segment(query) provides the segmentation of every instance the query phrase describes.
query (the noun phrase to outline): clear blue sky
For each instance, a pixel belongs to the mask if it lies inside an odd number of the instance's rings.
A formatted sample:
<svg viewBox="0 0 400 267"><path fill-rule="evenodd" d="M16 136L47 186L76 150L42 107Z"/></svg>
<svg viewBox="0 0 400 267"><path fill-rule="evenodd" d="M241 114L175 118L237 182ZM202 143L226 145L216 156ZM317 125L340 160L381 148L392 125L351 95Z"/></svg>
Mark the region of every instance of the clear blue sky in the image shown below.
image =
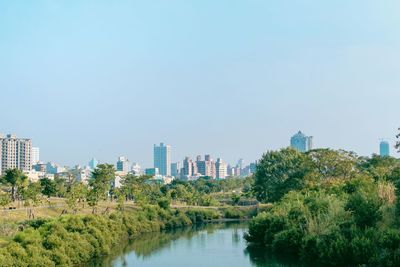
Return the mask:
<svg viewBox="0 0 400 267"><path fill-rule="evenodd" d="M0 132L32 138L35 145L40 147L42 159L66 164L85 163L93 156L104 162L114 162L120 154L145 166L152 165L152 144L163 141L173 146L173 160L181 160L184 156L208 153L232 163L241 157L248 161L257 159L264 151L287 146L291 135L300 129L315 137L315 146L348 149L365 156L378 151L379 137L393 137L399 125L400 73L400 2L396 0L338 0L334 1L258 0L200 0L87 1L81 0L54 1L50 0L21 1L0 0Z"/></svg>

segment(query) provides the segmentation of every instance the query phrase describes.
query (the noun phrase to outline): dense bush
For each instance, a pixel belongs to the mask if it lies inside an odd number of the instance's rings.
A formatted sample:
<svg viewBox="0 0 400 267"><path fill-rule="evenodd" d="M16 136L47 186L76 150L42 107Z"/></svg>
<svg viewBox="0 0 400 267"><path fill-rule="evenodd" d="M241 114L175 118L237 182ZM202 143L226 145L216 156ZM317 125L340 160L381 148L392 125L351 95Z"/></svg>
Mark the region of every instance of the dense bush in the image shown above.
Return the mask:
<svg viewBox="0 0 400 267"><path fill-rule="evenodd" d="M220 213L209 210L196 210L183 212L148 206L144 206L142 211L113 213L109 215L68 215L52 220L35 220L24 223L24 230L16 234L10 244L0 250L0 266L70 266L80 264L102 255L110 254L112 250L121 240L133 238L144 232L158 231L162 229L170 229L190 225L194 222L217 218Z"/></svg>
<svg viewBox="0 0 400 267"><path fill-rule="evenodd" d="M342 151L322 150L312 151L301 156L290 150L265 153L257 172L253 190L257 191L260 200L273 201L271 208L261 213L250 222L249 230L245 238L249 243L263 246L268 250L287 255L294 255L302 260L325 266L400 266L400 219L400 189L399 161L393 158L374 156L370 158L358 158L352 153ZM301 166L306 172L297 173L296 166ZM291 179L295 184L286 184Z"/></svg>

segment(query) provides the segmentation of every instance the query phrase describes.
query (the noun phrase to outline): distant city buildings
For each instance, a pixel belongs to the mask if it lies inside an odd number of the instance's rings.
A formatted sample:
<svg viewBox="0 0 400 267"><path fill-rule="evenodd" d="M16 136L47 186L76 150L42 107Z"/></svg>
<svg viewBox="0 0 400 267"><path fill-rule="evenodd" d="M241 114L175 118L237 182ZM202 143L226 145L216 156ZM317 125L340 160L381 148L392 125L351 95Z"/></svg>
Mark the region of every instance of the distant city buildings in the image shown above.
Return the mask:
<svg viewBox="0 0 400 267"><path fill-rule="evenodd" d="M211 158L211 156L209 155L205 155L204 160L201 159L201 156L197 156L196 161L197 172L203 176L211 177L215 177L216 176L215 163Z"/></svg>
<svg viewBox="0 0 400 267"><path fill-rule="evenodd" d="M221 158L218 158L215 164L215 168L216 172L215 178L220 179L224 179L228 176L227 173L227 164L223 162Z"/></svg>
<svg viewBox="0 0 400 267"><path fill-rule="evenodd" d="M78 172L76 176L76 180L84 184L88 184L90 179L92 175L92 170L94 170L89 168L91 167L85 168L80 168L78 167L76 171Z"/></svg>
<svg viewBox="0 0 400 267"><path fill-rule="evenodd" d="M175 163L171 163L171 176L175 177L176 178L180 177L180 171L181 167L180 166L180 162L173 162Z"/></svg>
<svg viewBox="0 0 400 267"><path fill-rule="evenodd" d="M118 159L116 166L116 170L123 173L127 173L131 171L131 164L128 159L124 156L120 156Z"/></svg>
<svg viewBox="0 0 400 267"><path fill-rule="evenodd" d="M380 155L381 157L385 157L390 156L390 147L389 142L385 141L381 141L380 144Z"/></svg>
<svg viewBox="0 0 400 267"><path fill-rule="evenodd" d="M160 175L159 170L158 168L146 168L145 171L145 175L151 176L155 177L153 176L158 176Z"/></svg>
<svg viewBox="0 0 400 267"><path fill-rule="evenodd" d="M38 163L39 161L40 163L40 151L39 147L32 147L32 163L33 165Z"/></svg>
<svg viewBox="0 0 400 267"><path fill-rule="evenodd" d="M165 176L171 176L171 146L160 143L160 145L154 145L154 154L153 152L154 160L154 168L158 168L159 172L160 175Z"/></svg>
<svg viewBox="0 0 400 267"><path fill-rule="evenodd" d="M291 137L290 143L291 147L299 151L300 152L306 152L313 149L313 137L311 136L307 136L303 133L300 131Z"/></svg>
<svg viewBox="0 0 400 267"><path fill-rule="evenodd" d="M99 163L99 161L97 159L93 158L89 161L88 165L91 170L95 170L97 166Z"/></svg>
<svg viewBox="0 0 400 267"><path fill-rule="evenodd" d="M47 164L46 162L46 173L51 174L56 174L61 173L66 171L66 168L61 166L57 164L52 162L48 162Z"/></svg>
<svg viewBox="0 0 400 267"><path fill-rule="evenodd" d="M137 176L141 175L142 173L141 166L136 162L135 161L132 165L131 171L133 172L131 173Z"/></svg>
<svg viewBox="0 0 400 267"><path fill-rule="evenodd" d="M9 134L5 137L0 134L0 150L1 154L0 161L0 173L4 174L6 170L16 168L28 172L32 169L32 143L31 139L27 139L17 138L16 135Z"/></svg>
<svg viewBox="0 0 400 267"><path fill-rule="evenodd" d="M189 157L185 157L185 158L183 161L183 166L181 170L181 178L187 178L192 177L196 172L197 174L197 167L196 167L194 162Z"/></svg>

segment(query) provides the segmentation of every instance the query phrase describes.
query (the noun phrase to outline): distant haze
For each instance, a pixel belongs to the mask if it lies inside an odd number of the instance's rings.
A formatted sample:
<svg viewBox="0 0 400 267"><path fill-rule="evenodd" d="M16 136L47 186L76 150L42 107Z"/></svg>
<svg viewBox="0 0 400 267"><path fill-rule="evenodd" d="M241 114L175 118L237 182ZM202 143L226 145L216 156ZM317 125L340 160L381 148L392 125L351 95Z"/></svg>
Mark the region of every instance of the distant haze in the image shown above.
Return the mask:
<svg viewBox="0 0 400 267"><path fill-rule="evenodd" d="M130 161L137 161L144 167L152 165L153 144L163 142L172 145L172 161L182 160L185 155L193 156L207 153L231 163L243 158L248 162L259 158L264 151L289 145L290 136L300 130L314 137L315 146L353 150L362 155L368 155L379 150L379 138L393 138L400 123L399 116L400 82L400 2L393 0L382 1L370 0L306 1L286 0L260 1L210 0L99 1L63 0L10 1L0 0L0 132L33 139L34 145L40 147L41 159L71 165L86 164L93 156L103 162L115 163L119 155L126 155Z"/></svg>

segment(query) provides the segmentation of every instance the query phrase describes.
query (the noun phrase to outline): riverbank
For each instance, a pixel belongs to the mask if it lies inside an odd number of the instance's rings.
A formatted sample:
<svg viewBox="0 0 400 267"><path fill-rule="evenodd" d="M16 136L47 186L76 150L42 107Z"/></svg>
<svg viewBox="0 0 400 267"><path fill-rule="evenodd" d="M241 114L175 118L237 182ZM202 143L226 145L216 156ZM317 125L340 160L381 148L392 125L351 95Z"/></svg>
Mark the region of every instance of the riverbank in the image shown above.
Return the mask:
<svg viewBox="0 0 400 267"><path fill-rule="evenodd" d="M41 219L26 221L18 232L7 245L0 250L0 260L1 266L69 266L78 265L97 257L110 254L117 245L124 240L131 240L143 233L159 231L166 229L175 229L206 221L218 220L223 218L230 219L239 219L230 217L246 218L248 214L238 208L203 209L189 208L184 210L174 209L162 209L156 206L145 206L138 210L121 212L115 212L108 214L66 215L51 219Z"/></svg>

